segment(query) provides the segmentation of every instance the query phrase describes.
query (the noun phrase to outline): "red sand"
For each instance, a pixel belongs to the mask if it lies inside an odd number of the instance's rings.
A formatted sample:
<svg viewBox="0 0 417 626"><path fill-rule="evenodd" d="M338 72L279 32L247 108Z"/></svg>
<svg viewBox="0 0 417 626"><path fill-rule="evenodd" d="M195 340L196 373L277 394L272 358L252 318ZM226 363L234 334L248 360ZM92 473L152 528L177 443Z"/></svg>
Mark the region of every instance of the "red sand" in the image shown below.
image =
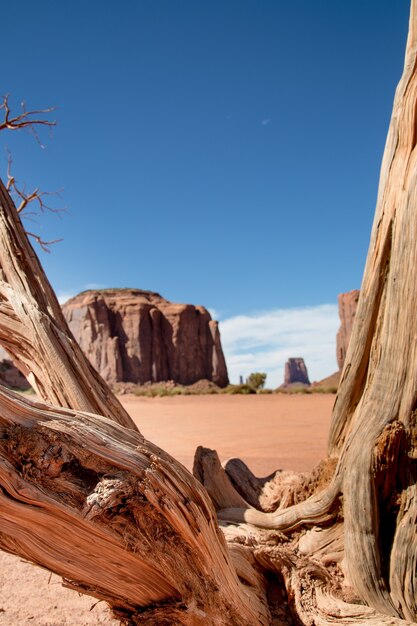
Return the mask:
<svg viewBox="0 0 417 626"><path fill-rule="evenodd" d="M326 394L302 395L275 394L271 395L237 395L185 396L154 398L122 397L122 402L146 438L155 443L181 461L188 469L192 470L193 456L198 445L216 449L222 461L237 456L243 459L257 476L266 475L277 469L309 470L326 455L326 442L329 429L331 411L335 396Z"/></svg>
<svg viewBox="0 0 417 626"><path fill-rule="evenodd" d="M325 456L331 411L335 395L292 395L223 396L186 396L148 399L131 396L121 397L122 401L146 437L170 453L191 469L194 451L198 445L214 448L218 451L222 461L233 456L241 457L258 476L265 475L278 468L303 471L310 469ZM9 555L0 552L0 626L64 626L117 625L116 621L110 619L106 606L101 601L92 609L97 600L63 588L58 577Z"/></svg>

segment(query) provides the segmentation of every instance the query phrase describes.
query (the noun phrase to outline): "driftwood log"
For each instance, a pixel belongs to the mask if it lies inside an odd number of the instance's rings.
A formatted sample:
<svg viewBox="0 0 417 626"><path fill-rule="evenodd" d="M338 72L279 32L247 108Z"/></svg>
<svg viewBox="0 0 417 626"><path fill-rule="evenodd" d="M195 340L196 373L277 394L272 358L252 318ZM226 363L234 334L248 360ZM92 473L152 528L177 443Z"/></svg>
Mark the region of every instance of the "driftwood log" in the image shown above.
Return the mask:
<svg viewBox="0 0 417 626"><path fill-rule="evenodd" d="M357 313L332 419L328 457L310 476L279 472L259 480L238 460L222 467L215 452L199 447L192 476L174 459L143 438L106 385L88 364L68 330L51 288L28 241L7 190L0 184L0 340L46 402L34 402L0 388L0 547L60 574L67 586L105 600L125 624L252 625L417 624L416 588L417 448L417 313L417 254L417 0L412 0L404 73L397 89L382 167L376 213Z"/></svg>

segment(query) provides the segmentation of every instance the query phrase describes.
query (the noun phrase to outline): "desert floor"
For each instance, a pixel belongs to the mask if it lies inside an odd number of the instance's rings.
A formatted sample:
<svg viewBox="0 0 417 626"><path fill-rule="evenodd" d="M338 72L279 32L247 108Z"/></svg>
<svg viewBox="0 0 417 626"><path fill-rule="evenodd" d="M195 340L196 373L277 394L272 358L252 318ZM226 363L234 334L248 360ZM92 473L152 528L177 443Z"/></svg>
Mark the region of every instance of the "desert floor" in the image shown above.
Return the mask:
<svg viewBox="0 0 417 626"><path fill-rule="evenodd" d="M203 396L186 396L155 398L140 398L128 395L120 398L140 428L144 436L166 450L191 470L195 448L200 445L216 449L222 461L234 456L242 458L257 476L266 475L278 468L305 471L311 469L325 454L331 411L335 395L311 395ZM0 626L21 626L25 625L54 626L115 625L119 623L110 618L107 609L103 603L63 588L58 577L4 553L0 553Z"/></svg>

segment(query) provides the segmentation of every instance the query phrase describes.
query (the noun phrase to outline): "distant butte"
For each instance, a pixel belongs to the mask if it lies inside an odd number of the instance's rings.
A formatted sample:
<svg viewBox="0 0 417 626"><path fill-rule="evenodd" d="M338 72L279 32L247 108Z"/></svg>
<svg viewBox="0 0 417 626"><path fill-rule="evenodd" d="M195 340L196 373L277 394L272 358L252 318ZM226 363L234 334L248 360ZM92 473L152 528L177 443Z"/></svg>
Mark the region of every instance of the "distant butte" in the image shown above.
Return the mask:
<svg viewBox="0 0 417 626"><path fill-rule="evenodd" d="M352 291L339 294L338 299L339 316L341 324L336 337L336 357L339 370L330 376L314 384L314 386L333 387L337 387L339 383L342 369L344 364L349 343L360 293L360 290L352 290Z"/></svg>
<svg viewBox="0 0 417 626"><path fill-rule="evenodd" d="M218 324L204 307L170 302L157 293L138 289L102 289L82 292L65 303L62 308L71 330L82 349L92 364L107 382L130 382L138 384L171 380L184 385L192 384L201 379L207 379L222 387L228 385L228 375L220 339Z"/></svg>
<svg viewBox="0 0 417 626"><path fill-rule="evenodd" d="M310 381L308 376L308 372L303 358L289 358L285 365L284 383L284 387L297 384L304 385L310 385Z"/></svg>
<svg viewBox="0 0 417 626"><path fill-rule="evenodd" d="M340 294L338 298L339 314L341 325L337 334L337 344L336 353L339 370L342 370L346 356L355 316L360 292L359 290L352 290L352 291Z"/></svg>

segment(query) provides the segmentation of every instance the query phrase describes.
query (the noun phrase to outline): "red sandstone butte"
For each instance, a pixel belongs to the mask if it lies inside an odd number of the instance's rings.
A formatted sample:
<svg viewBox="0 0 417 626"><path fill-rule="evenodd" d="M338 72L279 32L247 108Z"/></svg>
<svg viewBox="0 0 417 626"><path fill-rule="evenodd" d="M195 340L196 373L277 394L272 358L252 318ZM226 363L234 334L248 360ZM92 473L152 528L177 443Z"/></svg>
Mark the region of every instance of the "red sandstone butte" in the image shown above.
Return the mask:
<svg viewBox="0 0 417 626"><path fill-rule="evenodd" d="M349 292L340 294L338 298L339 314L341 325L337 334L337 346L336 350L337 362L340 370L343 368L352 329L354 319L356 312L360 291L358 290L353 290Z"/></svg>
<svg viewBox="0 0 417 626"><path fill-rule="evenodd" d="M303 358L289 358L285 365L284 383L283 385L284 387L293 385L295 384L310 385L307 369Z"/></svg>
<svg viewBox="0 0 417 626"><path fill-rule="evenodd" d="M218 324L204 307L170 302L156 293L135 289L104 289L83 292L72 298L63 305L63 311L72 332L86 356L107 382L131 382L140 384L170 380L187 385L206 378L223 387L228 384L228 375L220 340Z"/></svg>

